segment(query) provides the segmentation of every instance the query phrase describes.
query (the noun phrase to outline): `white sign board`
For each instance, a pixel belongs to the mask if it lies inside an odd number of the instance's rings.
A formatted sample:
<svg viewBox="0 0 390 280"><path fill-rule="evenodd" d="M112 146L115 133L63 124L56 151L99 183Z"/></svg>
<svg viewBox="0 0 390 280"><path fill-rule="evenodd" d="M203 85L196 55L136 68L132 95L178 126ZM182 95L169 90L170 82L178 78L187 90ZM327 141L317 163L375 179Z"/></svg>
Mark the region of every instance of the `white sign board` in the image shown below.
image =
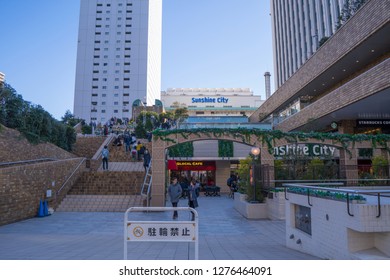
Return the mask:
<svg viewBox="0 0 390 280"><path fill-rule="evenodd" d="M195 241L196 234L195 233L195 223L186 221L170 222L164 222L160 221L156 222L146 221L137 221L133 222L127 222L127 241L176 241L188 242Z"/></svg>

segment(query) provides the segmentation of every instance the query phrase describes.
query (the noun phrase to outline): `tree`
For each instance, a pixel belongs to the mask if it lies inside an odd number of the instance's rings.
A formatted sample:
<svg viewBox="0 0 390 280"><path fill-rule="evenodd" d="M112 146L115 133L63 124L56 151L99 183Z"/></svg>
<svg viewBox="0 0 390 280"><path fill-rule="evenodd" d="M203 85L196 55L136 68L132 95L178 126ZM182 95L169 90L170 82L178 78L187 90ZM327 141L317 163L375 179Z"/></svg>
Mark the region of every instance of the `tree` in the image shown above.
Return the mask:
<svg viewBox="0 0 390 280"><path fill-rule="evenodd" d="M62 123L67 124L73 127L77 124L82 121L81 119L77 118L72 114L70 110L67 110L64 115L61 119Z"/></svg>
<svg viewBox="0 0 390 280"><path fill-rule="evenodd" d="M188 110L185 106L184 108L176 108L173 113L174 117L174 119L177 123L178 125L190 116L188 114Z"/></svg>
<svg viewBox="0 0 390 280"><path fill-rule="evenodd" d="M0 123L7 127L19 130L31 143L50 142L62 148L70 151L72 146L76 141L74 129L56 120L40 105L35 105L23 100L22 96L17 93L10 85L6 84L3 88L0 88Z"/></svg>
<svg viewBox="0 0 390 280"><path fill-rule="evenodd" d="M345 3L337 22L336 29L338 29L350 18L368 1L366 0L347 0Z"/></svg>

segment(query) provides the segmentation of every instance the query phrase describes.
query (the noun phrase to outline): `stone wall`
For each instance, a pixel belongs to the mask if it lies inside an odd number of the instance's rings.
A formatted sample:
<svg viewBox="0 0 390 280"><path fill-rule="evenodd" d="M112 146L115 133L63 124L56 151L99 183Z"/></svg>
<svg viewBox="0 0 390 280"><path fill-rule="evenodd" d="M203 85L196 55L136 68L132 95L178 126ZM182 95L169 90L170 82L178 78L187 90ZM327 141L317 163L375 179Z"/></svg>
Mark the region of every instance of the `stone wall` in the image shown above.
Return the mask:
<svg viewBox="0 0 390 280"><path fill-rule="evenodd" d="M101 146L106 139L106 137L104 136L89 137L85 136L78 136L72 152L76 155L80 157L92 158L95 154L96 152Z"/></svg>
<svg viewBox="0 0 390 280"><path fill-rule="evenodd" d="M20 166L9 167L0 169L0 225L2 225L37 216L39 205L39 201L45 199L47 189L52 189L52 197L48 199L50 208L55 204L55 194L83 159L81 158L75 158L63 160L46 162Z"/></svg>

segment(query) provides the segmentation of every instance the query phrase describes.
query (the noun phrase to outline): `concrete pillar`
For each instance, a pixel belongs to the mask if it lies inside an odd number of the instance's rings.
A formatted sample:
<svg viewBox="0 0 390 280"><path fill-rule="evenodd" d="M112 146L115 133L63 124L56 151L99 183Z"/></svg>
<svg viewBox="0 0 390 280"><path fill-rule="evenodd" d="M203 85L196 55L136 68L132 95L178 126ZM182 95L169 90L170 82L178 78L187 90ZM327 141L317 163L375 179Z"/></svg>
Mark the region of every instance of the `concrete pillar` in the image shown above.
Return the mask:
<svg viewBox="0 0 390 280"><path fill-rule="evenodd" d="M341 177L346 179L347 181L346 185L352 186L354 185L356 186L358 182L357 181L359 177L358 177L357 156L357 149L353 148L350 147L351 154L350 154L346 151L342 149L340 149L340 167Z"/></svg>

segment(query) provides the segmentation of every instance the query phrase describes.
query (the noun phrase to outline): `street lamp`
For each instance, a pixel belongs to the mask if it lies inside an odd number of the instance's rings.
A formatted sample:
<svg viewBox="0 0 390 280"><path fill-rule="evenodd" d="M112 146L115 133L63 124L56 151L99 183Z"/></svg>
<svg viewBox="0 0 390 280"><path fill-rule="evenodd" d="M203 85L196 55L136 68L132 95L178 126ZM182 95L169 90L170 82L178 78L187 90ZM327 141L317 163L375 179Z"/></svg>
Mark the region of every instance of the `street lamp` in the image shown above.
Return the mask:
<svg viewBox="0 0 390 280"><path fill-rule="evenodd" d="M260 153L260 148L256 147L252 147L251 152L252 156L253 154L252 165L252 185L254 193L253 199L253 203L256 203L256 188L255 167L255 163L258 158L258 157Z"/></svg>

